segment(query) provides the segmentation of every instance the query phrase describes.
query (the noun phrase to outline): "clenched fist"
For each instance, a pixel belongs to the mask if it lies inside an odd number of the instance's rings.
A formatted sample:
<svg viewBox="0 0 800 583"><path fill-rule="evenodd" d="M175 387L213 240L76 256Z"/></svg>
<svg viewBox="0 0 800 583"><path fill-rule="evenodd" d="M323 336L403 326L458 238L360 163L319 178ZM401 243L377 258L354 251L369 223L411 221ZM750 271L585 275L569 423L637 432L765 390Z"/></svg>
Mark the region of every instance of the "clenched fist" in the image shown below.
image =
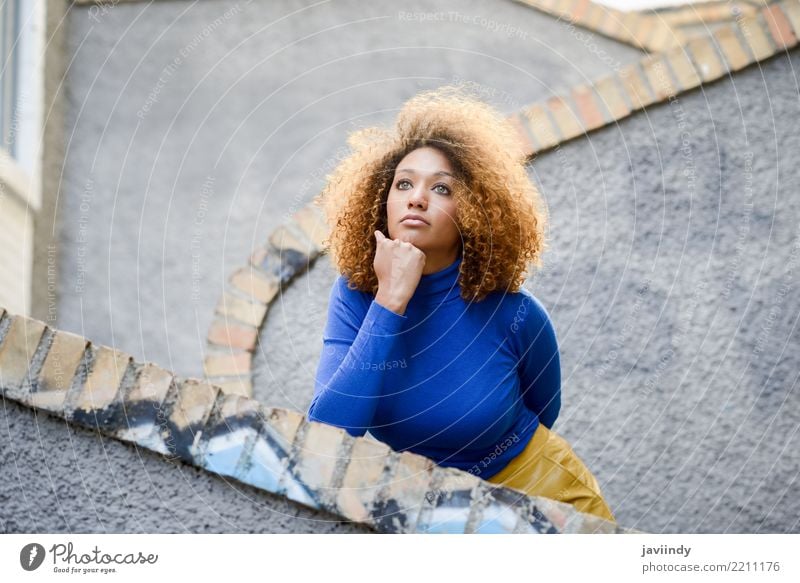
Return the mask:
<svg viewBox="0 0 800 583"><path fill-rule="evenodd" d="M377 243L376 253L373 265L378 281L378 290L375 300L384 307L403 316L407 305L414 293L419 283L425 265L426 259L425 253L409 242L386 238L380 230L374 232Z"/></svg>

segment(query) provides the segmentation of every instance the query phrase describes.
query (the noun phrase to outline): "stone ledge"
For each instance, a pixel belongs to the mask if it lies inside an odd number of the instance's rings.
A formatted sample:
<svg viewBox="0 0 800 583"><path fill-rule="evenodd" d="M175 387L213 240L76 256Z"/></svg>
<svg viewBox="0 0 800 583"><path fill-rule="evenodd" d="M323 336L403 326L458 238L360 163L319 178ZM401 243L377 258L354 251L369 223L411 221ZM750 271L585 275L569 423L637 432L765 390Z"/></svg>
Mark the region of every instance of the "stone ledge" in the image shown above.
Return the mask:
<svg viewBox="0 0 800 583"><path fill-rule="evenodd" d="M311 421L296 411L267 407L246 396L226 393L219 387L200 379L180 378L151 363L137 363L126 353L104 346L96 346L84 338L49 328L43 322L9 314L0 307L0 390L3 396L80 425L212 472L373 527L383 533L623 533L632 531L591 515L583 514L569 505L492 484L464 471L439 466L427 458L407 452L396 452L380 442L350 435L338 427ZM55 380L54 369L61 365L64 376Z"/></svg>

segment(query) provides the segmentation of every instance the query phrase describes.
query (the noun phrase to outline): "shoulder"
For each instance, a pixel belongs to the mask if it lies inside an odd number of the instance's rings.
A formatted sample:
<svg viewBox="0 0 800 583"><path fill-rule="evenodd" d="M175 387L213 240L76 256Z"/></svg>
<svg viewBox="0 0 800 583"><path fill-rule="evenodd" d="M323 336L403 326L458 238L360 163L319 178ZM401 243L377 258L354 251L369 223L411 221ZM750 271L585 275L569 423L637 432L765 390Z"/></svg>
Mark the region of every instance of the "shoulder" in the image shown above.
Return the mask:
<svg viewBox="0 0 800 583"><path fill-rule="evenodd" d="M522 286L519 291L515 292L499 294L503 319L508 327L510 332L515 333L521 330L528 330L534 333L544 327L552 327L552 322L549 312L541 300Z"/></svg>

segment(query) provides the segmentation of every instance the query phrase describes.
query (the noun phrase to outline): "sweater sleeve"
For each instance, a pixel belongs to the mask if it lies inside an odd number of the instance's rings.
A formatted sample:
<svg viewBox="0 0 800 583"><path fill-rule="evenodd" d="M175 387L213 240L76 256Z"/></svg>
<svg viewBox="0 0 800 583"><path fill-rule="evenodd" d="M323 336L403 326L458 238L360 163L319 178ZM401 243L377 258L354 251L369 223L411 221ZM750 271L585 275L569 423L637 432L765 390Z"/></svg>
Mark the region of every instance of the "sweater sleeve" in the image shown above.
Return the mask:
<svg viewBox="0 0 800 583"><path fill-rule="evenodd" d="M340 275L331 289L327 321L323 334L323 347L315 378L314 396L307 412L307 419L341 427L355 437L364 435L373 419L381 392L386 366L397 344L397 337L407 316L402 316L384 307L373 299L365 315L359 318L359 292L347 289L346 278Z"/></svg>
<svg viewBox="0 0 800 583"><path fill-rule="evenodd" d="M561 376L559 348L553 324L545 308L537 298L523 289L521 300L512 320L511 331L518 360L518 371L520 378L520 389L525 405L539 417L539 421L550 429L558 416L561 404Z"/></svg>

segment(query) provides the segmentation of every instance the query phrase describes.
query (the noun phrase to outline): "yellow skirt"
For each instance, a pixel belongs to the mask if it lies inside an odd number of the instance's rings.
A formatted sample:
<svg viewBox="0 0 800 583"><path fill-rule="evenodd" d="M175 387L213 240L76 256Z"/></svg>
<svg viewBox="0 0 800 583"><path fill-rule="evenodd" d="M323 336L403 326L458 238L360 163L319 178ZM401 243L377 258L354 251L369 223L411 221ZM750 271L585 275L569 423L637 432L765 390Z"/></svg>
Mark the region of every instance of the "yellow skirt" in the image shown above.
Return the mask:
<svg viewBox="0 0 800 583"><path fill-rule="evenodd" d="M519 490L530 495L541 496L571 504L579 511L596 515L610 521L617 522L602 495L596 478L572 449L566 440L540 423L524 450L511 460L509 464L487 481Z"/></svg>

